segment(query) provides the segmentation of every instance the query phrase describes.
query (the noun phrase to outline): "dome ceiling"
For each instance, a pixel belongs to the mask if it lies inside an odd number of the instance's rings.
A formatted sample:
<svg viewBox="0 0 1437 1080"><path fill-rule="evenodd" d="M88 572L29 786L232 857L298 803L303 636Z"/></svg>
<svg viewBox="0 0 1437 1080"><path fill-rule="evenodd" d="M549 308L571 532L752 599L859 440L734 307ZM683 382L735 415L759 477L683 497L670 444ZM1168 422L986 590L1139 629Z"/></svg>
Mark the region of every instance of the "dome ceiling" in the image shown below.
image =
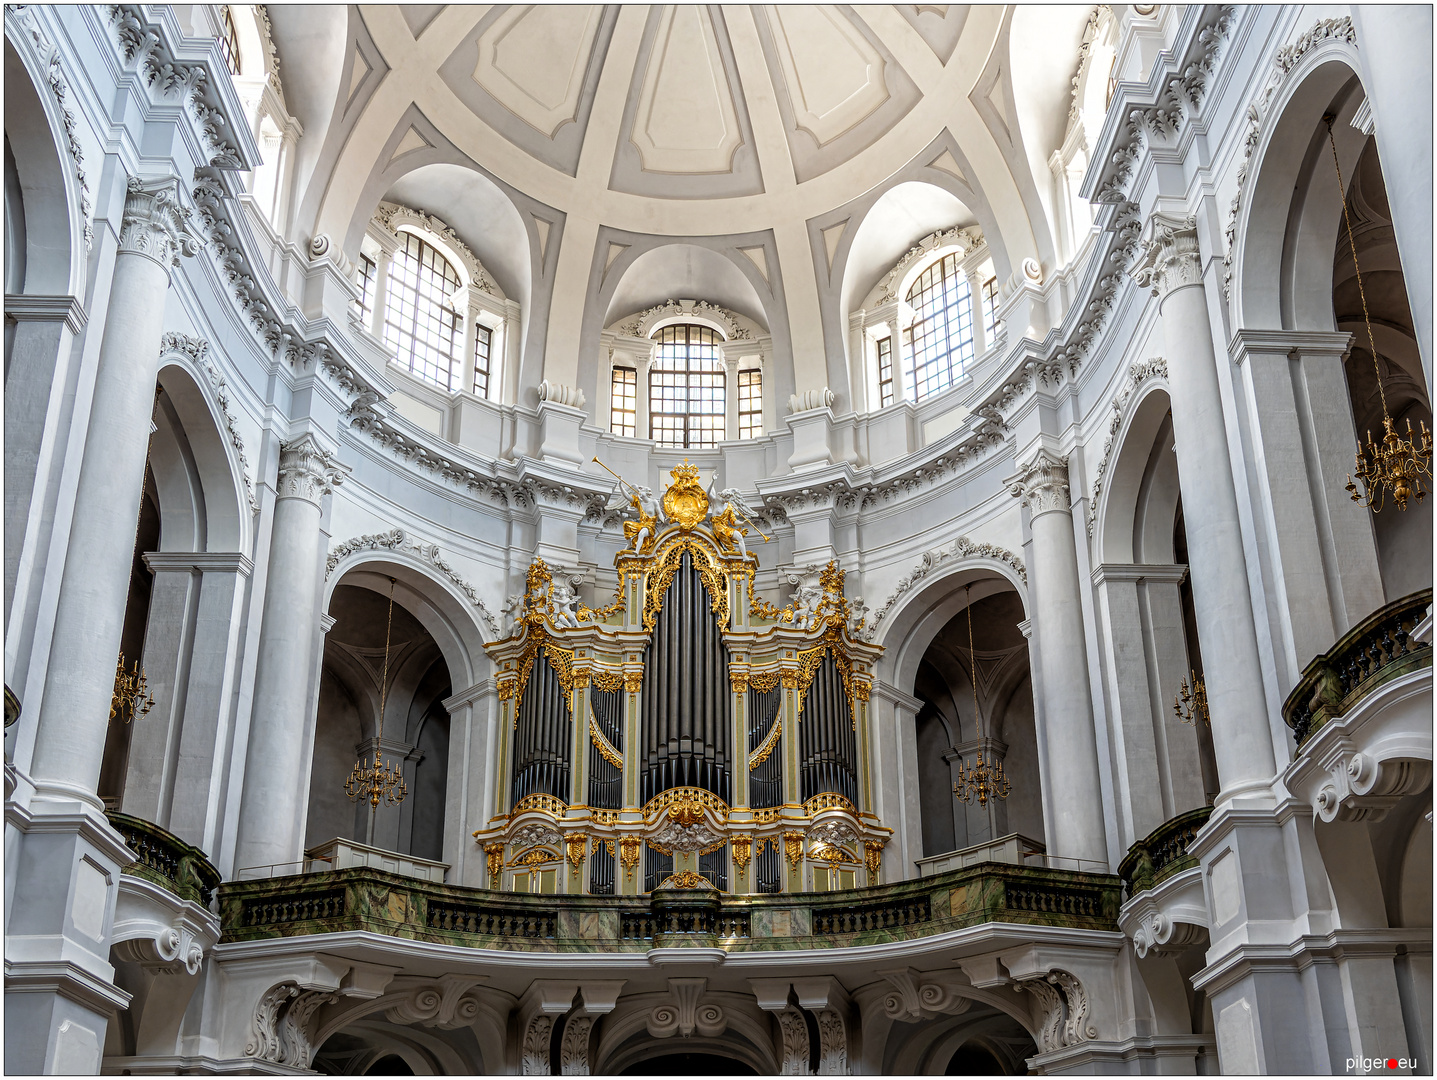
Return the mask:
<svg viewBox="0 0 1437 1080"><path fill-rule="evenodd" d="M1054 7L1015 15L1013 7L922 5L647 6L273 6L270 10L290 107L303 124L290 236L335 236L351 258L380 199L398 199L449 221L520 304L550 296L547 349L580 356L596 345L597 326L674 294L724 300L773 327L780 302L800 380L824 384L824 338L841 334L842 307L866 295L901 253L927 232L959 225L981 225L1002 277L1028 256L1055 267L1046 161L1064 130L1078 49L1091 7ZM420 181L440 163L468 171L472 192L455 173L436 185ZM498 198L515 206L500 230L481 224ZM647 256L636 279L616 284L655 243L683 249ZM720 252L718 261L695 255L693 244Z"/></svg>

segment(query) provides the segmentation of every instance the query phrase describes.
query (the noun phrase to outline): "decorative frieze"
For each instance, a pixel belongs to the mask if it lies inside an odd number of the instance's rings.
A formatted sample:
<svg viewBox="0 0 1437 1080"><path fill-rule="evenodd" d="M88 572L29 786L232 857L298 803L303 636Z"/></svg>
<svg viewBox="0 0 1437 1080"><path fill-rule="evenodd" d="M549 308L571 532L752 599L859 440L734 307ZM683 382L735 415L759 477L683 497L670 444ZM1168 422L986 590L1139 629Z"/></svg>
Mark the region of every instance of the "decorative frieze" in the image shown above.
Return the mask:
<svg viewBox="0 0 1437 1080"><path fill-rule="evenodd" d="M1247 111L1248 128L1245 133L1241 160L1236 173L1237 188L1231 203L1225 233L1227 248L1224 258L1223 287L1225 297L1229 296L1238 217L1241 209L1253 153L1275 96L1298 63L1312 48L1325 41L1335 41L1355 45L1355 32L1350 16L1320 20L1288 46L1277 51L1265 88Z"/></svg>
<svg viewBox="0 0 1437 1080"><path fill-rule="evenodd" d="M332 454L320 447L313 437L307 434L292 442L282 444L277 482L278 498L302 498L319 507L323 495L331 493L342 482L345 468L337 463Z"/></svg>
<svg viewBox="0 0 1437 1080"><path fill-rule="evenodd" d="M1108 431L1096 470L1087 516L1087 532L1090 538L1094 535L1098 502L1117 433L1126 414L1126 408L1137 387L1149 377L1156 376L1166 378L1168 373L1166 361L1160 357L1142 361L1135 361L1130 367L1128 379L1123 389L1112 405L1113 414L1110 419Z"/></svg>
<svg viewBox="0 0 1437 1080"><path fill-rule="evenodd" d="M168 270L179 265L180 255L191 256L199 252L199 240L190 228L191 210L182 204L181 181L175 175L151 180L130 178L127 184L127 193L119 240L119 251L146 256Z"/></svg>
<svg viewBox="0 0 1437 1080"><path fill-rule="evenodd" d="M458 574L442 555L438 545L414 538L399 527L383 533L366 534L341 542L331 549L326 560L326 580L331 575L341 561L351 555L363 550L384 550L409 553L426 562L451 582L479 612L489 630L497 638L501 635L500 624L472 585Z"/></svg>
<svg viewBox="0 0 1437 1080"><path fill-rule="evenodd" d="M949 560L971 557L996 559L1012 567L1026 586L1027 582L1026 568L1021 559L1007 549L988 543L975 543L966 536L959 536L950 544L925 552L913 570L902 578L866 630L863 639L870 642L874 639L881 624L902 596L941 565Z"/></svg>
<svg viewBox="0 0 1437 1080"><path fill-rule="evenodd" d="M735 313L703 300L695 301L672 299L649 308L616 327L618 333L647 339L654 326L668 318L695 317L722 326L726 340L752 340L752 333L740 324Z"/></svg>
<svg viewBox="0 0 1437 1080"><path fill-rule="evenodd" d="M250 479L248 462L243 440L238 430L237 418L230 410L226 380L209 357L209 342L173 330L162 335L160 355L177 354L185 356L206 375L215 393L215 401L221 412L230 441L236 452L248 503L251 513L258 513L260 508Z"/></svg>
<svg viewBox="0 0 1437 1080"><path fill-rule="evenodd" d="M25 28L30 37L37 57L46 74L46 78L59 108L66 133L67 147L74 164L74 170L80 193L80 209L86 249L91 249L93 242L93 226L91 219L93 208L82 148L76 133L78 120L68 106L69 89L60 60L60 51L41 27L34 5L11 5L5 10Z"/></svg>
<svg viewBox="0 0 1437 1080"><path fill-rule="evenodd" d="M890 302L896 298L896 293L908 271L915 264L933 252L945 248L956 246L963 257L985 244L984 236L979 226L955 227L944 230L936 231L922 238L907 251L892 268L881 282L879 298L873 303L874 308Z"/></svg>

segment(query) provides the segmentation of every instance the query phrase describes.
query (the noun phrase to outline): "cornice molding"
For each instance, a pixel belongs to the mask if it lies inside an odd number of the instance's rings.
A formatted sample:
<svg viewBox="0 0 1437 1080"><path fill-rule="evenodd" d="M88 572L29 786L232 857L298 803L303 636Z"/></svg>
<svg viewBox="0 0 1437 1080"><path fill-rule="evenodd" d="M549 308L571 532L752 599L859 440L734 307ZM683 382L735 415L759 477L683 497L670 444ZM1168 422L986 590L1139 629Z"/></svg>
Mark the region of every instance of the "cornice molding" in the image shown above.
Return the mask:
<svg viewBox="0 0 1437 1080"><path fill-rule="evenodd" d="M81 300L73 295L6 294L4 300L4 310L6 318L13 322L32 321L55 322L63 321L72 334L78 334L87 323L88 313Z"/></svg>

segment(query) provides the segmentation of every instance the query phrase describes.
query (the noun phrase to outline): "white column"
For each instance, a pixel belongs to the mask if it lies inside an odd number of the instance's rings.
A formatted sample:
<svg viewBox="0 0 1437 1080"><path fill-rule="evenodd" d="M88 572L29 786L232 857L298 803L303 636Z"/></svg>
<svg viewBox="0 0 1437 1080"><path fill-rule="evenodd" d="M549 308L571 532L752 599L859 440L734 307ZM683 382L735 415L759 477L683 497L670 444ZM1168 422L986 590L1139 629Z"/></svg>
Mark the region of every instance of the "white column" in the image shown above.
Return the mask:
<svg viewBox="0 0 1437 1080"><path fill-rule="evenodd" d="M374 336L382 341L384 337L384 328L387 306L387 280L393 253L397 248L399 240L391 235L376 229L369 234L380 244L380 250L376 265L374 284L374 295L369 330Z"/></svg>
<svg viewBox="0 0 1437 1080"><path fill-rule="evenodd" d="M481 292L476 286L471 285L455 295L456 310L462 312L465 319L460 374L455 388L473 393L475 373L475 347L477 331L477 319L482 307L479 297ZM493 369L491 356L491 378Z"/></svg>
<svg viewBox="0 0 1437 1080"><path fill-rule="evenodd" d="M650 438L650 416L649 371L652 360L652 349L647 353L635 356L636 378L636 438Z"/></svg>
<svg viewBox="0 0 1437 1080"><path fill-rule="evenodd" d="M472 840L470 822L486 822L490 816L495 786L499 780L498 727L500 718L497 685L491 676L451 696L442 703L450 717L449 748L442 860L449 863L448 883L479 888L489 887L483 850Z"/></svg>
<svg viewBox="0 0 1437 1080"><path fill-rule="evenodd" d="M188 230L189 211L181 206L180 180L171 176L154 181L130 180L82 462L31 771L40 790L55 790L100 808L96 793L127 596L146 461L169 273L182 254L195 254L199 243Z"/></svg>
<svg viewBox="0 0 1437 1080"><path fill-rule="evenodd" d="M319 614L321 499L342 480L341 466L308 434L281 447L267 581L235 858L237 868L292 862L301 858L303 842L301 826L308 797L310 761L305 753L307 728L313 724L309 687Z"/></svg>
<svg viewBox="0 0 1437 1080"><path fill-rule="evenodd" d="M1432 8L1426 5L1352 5L1351 15L1357 36L1357 52L1374 119L1377 145L1410 307L1430 396L1432 388L1433 220L1432 191Z"/></svg>
<svg viewBox="0 0 1437 1080"><path fill-rule="evenodd" d="M988 347L982 299L983 276L975 266L964 270L970 289L971 305L973 324L974 358L984 355Z"/></svg>
<svg viewBox="0 0 1437 1080"><path fill-rule="evenodd" d="M738 368L739 358L736 349L731 353L726 347L721 353L725 374L725 439L732 440L738 438Z"/></svg>
<svg viewBox="0 0 1437 1080"><path fill-rule="evenodd" d="M170 269L199 246L189 229L180 181L172 176L149 181L129 180L86 437L31 768L35 792L27 808L13 803L7 789L6 1071L13 1073L98 1073L109 1015L127 1005L129 996L114 986L109 954L120 871L133 857L106 820L96 795L133 554Z"/></svg>
<svg viewBox="0 0 1437 1080"><path fill-rule="evenodd" d="M865 331L866 311L862 309L850 314L849 325L850 386L852 393L852 407L855 412L861 413L869 411L872 407L869 401L877 384L876 371L870 360L870 351Z"/></svg>
<svg viewBox="0 0 1437 1080"><path fill-rule="evenodd" d="M1277 769L1264 692L1238 510L1194 222L1154 215L1145 229L1145 254L1133 272L1141 285L1150 285L1158 297L1171 389L1173 423L1198 633L1207 677L1205 681L1217 765L1223 790L1217 800L1219 806L1243 791L1265 788Z"/></svg>
<svg viewBox="0 0 1437 1080"><path fill-rule="evenodd" d="M1090 686L1066 459L1040 449L1012 490L1029 507L1033 554L1032 579L1033 613L1031 621L1041 639L1040 682L1047 750L1048 788L1052 795L1052 833L1046 845L1050 855L1108 863L1096 736Z"/></svg>

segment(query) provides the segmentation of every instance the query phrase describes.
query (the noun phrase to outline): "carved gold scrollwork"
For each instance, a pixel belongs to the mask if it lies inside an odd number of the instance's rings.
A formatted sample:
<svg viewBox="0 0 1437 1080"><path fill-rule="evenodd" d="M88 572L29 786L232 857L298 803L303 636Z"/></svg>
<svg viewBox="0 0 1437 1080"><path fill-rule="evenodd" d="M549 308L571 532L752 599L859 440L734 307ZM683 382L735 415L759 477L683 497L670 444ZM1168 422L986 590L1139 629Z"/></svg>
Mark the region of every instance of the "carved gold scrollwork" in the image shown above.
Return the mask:
<svg viewBox="0 0 1437 1080"><path fill-rule="evenodd" d="M780 718L775 720L769 732L760 745L749 758L748 766L750 770L757 768L763 764L771 755L777 745L782 733L782 720Z"/></svg>
<svg viewBox="0 0 1437 1080"><path fill-rule="evenodd" d="M589 731L591 740L601 756L610 764L616 768L622 769L623 761L622 756L619 752L604 736L595 719L591 716L589 723Z"/></svg>

